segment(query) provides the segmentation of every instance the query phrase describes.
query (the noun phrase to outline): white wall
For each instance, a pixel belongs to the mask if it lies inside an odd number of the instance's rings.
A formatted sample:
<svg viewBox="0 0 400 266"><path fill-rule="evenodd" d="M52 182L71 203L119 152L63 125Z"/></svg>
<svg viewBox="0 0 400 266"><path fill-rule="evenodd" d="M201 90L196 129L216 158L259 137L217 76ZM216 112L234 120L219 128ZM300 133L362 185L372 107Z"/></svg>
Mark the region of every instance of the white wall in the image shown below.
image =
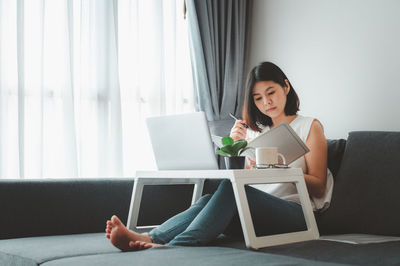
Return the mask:
<svg viewBox="0 0 400 266"><path fill-rule="evenodd" d="M271 61L279 65L286 74L299 95L301 103L301 114L317 117L324 125L326 138L347 138L348 132L356 130L379 130L400 131L400 22L400 1L392 0L304 0L300 1L290 0L254 0L249 64L248 69L263 61Z"/></svg>

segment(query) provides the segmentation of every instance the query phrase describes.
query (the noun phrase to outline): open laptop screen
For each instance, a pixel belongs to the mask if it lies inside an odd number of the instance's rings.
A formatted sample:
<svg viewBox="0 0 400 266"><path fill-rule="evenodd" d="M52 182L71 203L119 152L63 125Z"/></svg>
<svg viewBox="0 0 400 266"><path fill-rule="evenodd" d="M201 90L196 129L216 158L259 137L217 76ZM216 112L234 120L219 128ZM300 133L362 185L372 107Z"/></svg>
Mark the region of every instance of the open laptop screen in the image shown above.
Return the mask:
<svg viewBox="0 0 400 266"><path fill-rule="evenodd" d="M217 161L206 118L204 112L197 112L185 114L151 117L147 118L146 121L156 163L159 170L211 170L218 169Z"/></svg>

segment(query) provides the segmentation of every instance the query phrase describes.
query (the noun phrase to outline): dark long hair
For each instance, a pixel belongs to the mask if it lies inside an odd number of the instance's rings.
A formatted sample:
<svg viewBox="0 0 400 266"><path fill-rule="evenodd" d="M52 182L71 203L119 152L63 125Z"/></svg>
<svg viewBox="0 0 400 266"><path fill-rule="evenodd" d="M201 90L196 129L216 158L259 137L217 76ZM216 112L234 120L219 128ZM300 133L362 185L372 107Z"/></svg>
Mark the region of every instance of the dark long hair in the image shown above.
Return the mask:
<svg viewBox="0 0 400 266"><path fill-rule="evenodd" d="M288 80L290 87L289 93L287 95L287 99L286 104L284 110L286 115L295 115L299 111L299 107L300 103L298 96L290 82L287 78L283 71L276 65L270 62L262 62L251 70L248 76L246 88L245 95L244 105L242 115L243 118L251 129L255 131L261 131L261 125L266 126L272 126L272 119L268 116L259 111L254 101L253 94L253 89L256 82L263 81L272 81L278 84L284 88L286 87L285 80Z"/></svg>

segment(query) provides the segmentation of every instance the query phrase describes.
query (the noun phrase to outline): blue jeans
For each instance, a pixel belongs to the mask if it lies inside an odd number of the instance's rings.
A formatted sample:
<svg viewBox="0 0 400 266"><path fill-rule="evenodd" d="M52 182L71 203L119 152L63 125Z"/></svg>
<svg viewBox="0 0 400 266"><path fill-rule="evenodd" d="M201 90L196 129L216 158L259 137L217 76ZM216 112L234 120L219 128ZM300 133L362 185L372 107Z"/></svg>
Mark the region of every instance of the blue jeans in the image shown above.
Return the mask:
<svg viewBox="0 0 400 266"><path fill-rule="evenodd" d="M223 180L216 191L213 195L205 195L201 198L187 210L174 216L148 233L152 239L154 243L163 244L189 246L200 245L204 245L214 240L222 233L236 235L241 233L241 228L238 219L237 208L231 182L228 180ZM261 191L250 186L246 186L245 188L251 214L257 237L258 236L270 235L282 233L307 230L302 210L300 205L294 202L283 200Z"/></svg>

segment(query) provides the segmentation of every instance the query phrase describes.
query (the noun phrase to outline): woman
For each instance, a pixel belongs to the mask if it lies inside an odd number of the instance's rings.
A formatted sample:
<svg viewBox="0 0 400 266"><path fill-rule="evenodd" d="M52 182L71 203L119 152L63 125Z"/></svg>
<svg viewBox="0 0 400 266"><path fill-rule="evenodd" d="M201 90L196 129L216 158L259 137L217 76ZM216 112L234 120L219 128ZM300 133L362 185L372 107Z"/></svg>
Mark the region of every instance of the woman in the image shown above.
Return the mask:
<svg viewBox="0 0 400 266"><path fill-rule="evenodd" d="M243 120L236 121L229 135L235 140L240 139L251 139L263 132L287 121L311 151L294 162L289 166L302 168L314 211L323 211L329 206L333 185L332 175L327 168L327 145L322 126L318 120L298 115L299 101L297 94L286 76L278 66L269 62L263 62L250 72L246 89L246 96L243 111ZM171 218L164 223L148 233L140 234L127 229L115 215L107 222L106 231L106 237L110 239L113 245L124 251L137 250L163 245L204 245L216 239L218 235L222 233L235 235L241 233L232 186L229 180L223 180L214 194L204 196L195 204L185 211ZM306 227L298 195L294 183L283 183L282 184L246 186L246 192L255 229L257 236L304 230Z"/></svg>

